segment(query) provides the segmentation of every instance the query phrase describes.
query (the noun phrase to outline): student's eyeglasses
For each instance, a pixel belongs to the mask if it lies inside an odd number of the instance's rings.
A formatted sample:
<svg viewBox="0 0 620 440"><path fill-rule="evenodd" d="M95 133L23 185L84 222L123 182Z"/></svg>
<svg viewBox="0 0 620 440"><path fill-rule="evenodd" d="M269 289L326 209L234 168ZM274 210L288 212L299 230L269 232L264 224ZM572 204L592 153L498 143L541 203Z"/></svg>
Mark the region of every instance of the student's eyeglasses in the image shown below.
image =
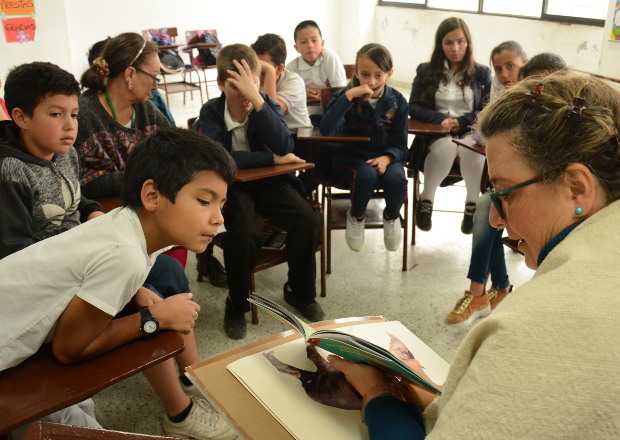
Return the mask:
<svg viewBox="0 0 620 440"><path fill-rule="evenodd" d="M138 67L135 67L134 65L135 70L151 78L156 86L160 84L161 80L155 75L152 74Z"/></svg>
<svg viewBox="0 0 620 440"><path fill-rule="evenodd" d="M544 181L543 177L536 177L510 187L504 189L500 191L496 191L494 187L490 188L489 196L492 203L499 215L503 220L506 220L506 214L503 208L502 199L506 197L516 191L530 185Z"/></svg>

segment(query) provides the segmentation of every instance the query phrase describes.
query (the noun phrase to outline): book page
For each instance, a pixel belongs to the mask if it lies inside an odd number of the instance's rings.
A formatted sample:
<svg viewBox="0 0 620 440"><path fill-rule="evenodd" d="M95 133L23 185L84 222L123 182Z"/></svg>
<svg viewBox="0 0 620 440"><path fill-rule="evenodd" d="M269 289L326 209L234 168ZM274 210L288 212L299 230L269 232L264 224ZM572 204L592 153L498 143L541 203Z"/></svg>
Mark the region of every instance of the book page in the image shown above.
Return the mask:
<svg viewBox="0 0 620 440"><path fill-rule="evenodd" d="M323 374L324 370L318 368L308 357L304 340L301 338L267 351L243 358L230 364L227 368L276 419L295 438L301 440L315 440L336 439L341 440L367 439L367 430L362 421L359 409L342 409L342 407L355 406L356 398L345 385L334 381L316 381L318 372ZM338 330L366 339L386 349L390 348L391 335L399 339L408 348L424 367L426 372L436 384L444 384L449 365L399 322L393 321L343 327ZM317 386L317 382L323 385L328 382L339 396L331 398L324 388ZM317 394L321 401L336 401L341 407L328 406L317 401ZM325 358L329 354L319 348L318 353Z"/></svg>

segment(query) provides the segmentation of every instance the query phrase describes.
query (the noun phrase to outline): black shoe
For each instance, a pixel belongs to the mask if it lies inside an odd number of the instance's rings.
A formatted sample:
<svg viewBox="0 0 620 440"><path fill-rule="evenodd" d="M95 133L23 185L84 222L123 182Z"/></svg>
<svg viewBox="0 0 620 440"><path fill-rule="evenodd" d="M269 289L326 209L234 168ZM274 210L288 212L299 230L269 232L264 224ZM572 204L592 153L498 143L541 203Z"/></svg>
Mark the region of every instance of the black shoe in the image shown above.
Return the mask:
<svg viewBox="0 0 620 440"><path fill-rule="evenodd" d="M246 336L247 328L245 318L245 312L241 312L233 311L229 300L227 298L226 304L224 322L224 329L227 336L231 339L236 339L234 340L242 339Z"/></svg>
<svg viewBox="0 0 620 440"><path fill-rule="evenodd" d="M213 286L223 288L228 287L227 281L227 277L225 269L219 261L219 260L207 251L206 251L201 254L197 254L197 263L198 281L202 281L205 275L209 281Z"/></svg>
<svg viewBox="0 0 620 440"><path fill-rule="evenodd" d="M432 220L431 220L433 209L433 203L428 200L419 200L416 211L416 224L418 228L424 231L430 231L432 227Z"/></svg>
<svg viewBox="0 0 620 440"><path fill-rule="evenodd" d="M285 301L296 309L304 318L310 322L320 321L324 319L324 313L319 303L313 300L312 302L304 304L298 303L295 298L294 294L288 283L285 283L284 288L284 297Z"/></svg>
<svg viewBox="0 0 620 440"><path fill-rule="evenodd" d="M476 204L472 202L468 202L465 206L464 216L462 221L461 228L462 233L467 234L471 234L473 230L473 218L476 208Z"/></svg>

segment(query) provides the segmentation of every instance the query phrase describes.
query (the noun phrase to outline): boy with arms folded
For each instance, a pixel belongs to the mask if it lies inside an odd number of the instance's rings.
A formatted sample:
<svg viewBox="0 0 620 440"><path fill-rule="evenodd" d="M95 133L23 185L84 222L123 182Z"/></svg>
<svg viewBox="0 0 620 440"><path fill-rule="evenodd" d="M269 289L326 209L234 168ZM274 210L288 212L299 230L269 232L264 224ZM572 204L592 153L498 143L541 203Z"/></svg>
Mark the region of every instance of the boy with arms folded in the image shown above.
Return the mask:
<svg viewBox="0 0 620 440"><path fill-rule="evenodd" d="M284 299L310 321L322 320L323 312L319 304L315 302L316 290L315 282L316 272L315 253L319 239L320 218L298 191L299 181L292 176L278 176L253 182L235 184L230 189L224 212L226 231L224 242L224 257L229 288L224 323L226 334L233 339L242 339L246 333L245 312L249 311L248 297L250 286L250 274L255 265L258 247L257 213L267 218L277 226L287 231L286 245L289 268L288 281L284 286ZM221 143L231 153L239 168L250 168L303 161L292 153L294 146L292 136L279 113L280 109L276 103L259 92L260 65L254 51L248 46L235 44L224 47L220 52L217 61L218 83L223 94L203 105L197 125L199 132Z"/></svg>
<svg viewBox="0 0 620 440"><path fill-rule="evenodd" d="M220 147L189 131L176 129L161 131L137 145L131 154L125 172L122 197L124 206L53 237L35 243L0 260L0 316L5 336L0 343L0 371L15 366L39 350L42 344L49 342L55 357L62 363L73 363L99 355L130 341L165 329L188 333L192 332L199 309L189 292L162 299L149 290L141 288L158 254L169 245L178 244L197 252L203 251L222 223L221 207L225 200L228 183L233 179L235 168L228 155ZM167 413L162 425L166 434L201 439L229 439L235 436L230 427L201 399L187 397L178 379L174 360L170 359L144 372ZM121 313L131 301L140 308L139 313Z"/></svg>

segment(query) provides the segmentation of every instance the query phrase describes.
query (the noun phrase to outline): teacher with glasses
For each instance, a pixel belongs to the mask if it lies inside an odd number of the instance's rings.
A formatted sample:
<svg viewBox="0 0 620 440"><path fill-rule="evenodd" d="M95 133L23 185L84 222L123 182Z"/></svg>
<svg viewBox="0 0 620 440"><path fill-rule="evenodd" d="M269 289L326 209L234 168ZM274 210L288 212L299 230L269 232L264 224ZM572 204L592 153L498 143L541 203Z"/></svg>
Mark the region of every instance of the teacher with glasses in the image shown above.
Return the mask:
<svg viewBox="0 0 620 440"><path fill-rule="evenodd" d="M412 386L403 385L410 394L405 400L392 391L395 383L376 369L331 357L331 363L343 373L365 400L364 415L371 439L407 438L412 439L589 439L620 438L620 283L620 95L598 79L573 73L559 72L541 79L524 80L485 108L479 118L479 129L485 138L490 180L494 187L490 220L493 227L506 228L511 238L518 239L528 266L537 270L532 280L518 288L519 295L510 295L496 312L473 327L457 349L441 396L435 398Z"/></svg>
<svg viewBox="0 0 620 440"><path fill-rule="evenodd" d="M152 90L156 89L159 81L157 76L161 69L157 46L136 33L124 33L112 38L108 39L99 56L94 59L91 66L81 76L81 84L86 90L79 102L79 123L78 136L75 144L80 157L82 191L88 197L97 199L102 197L119 196L122 177L128 155L133 148L142 138L151 134L161 127L170 127L170 122L149 100Z"/></svg>

